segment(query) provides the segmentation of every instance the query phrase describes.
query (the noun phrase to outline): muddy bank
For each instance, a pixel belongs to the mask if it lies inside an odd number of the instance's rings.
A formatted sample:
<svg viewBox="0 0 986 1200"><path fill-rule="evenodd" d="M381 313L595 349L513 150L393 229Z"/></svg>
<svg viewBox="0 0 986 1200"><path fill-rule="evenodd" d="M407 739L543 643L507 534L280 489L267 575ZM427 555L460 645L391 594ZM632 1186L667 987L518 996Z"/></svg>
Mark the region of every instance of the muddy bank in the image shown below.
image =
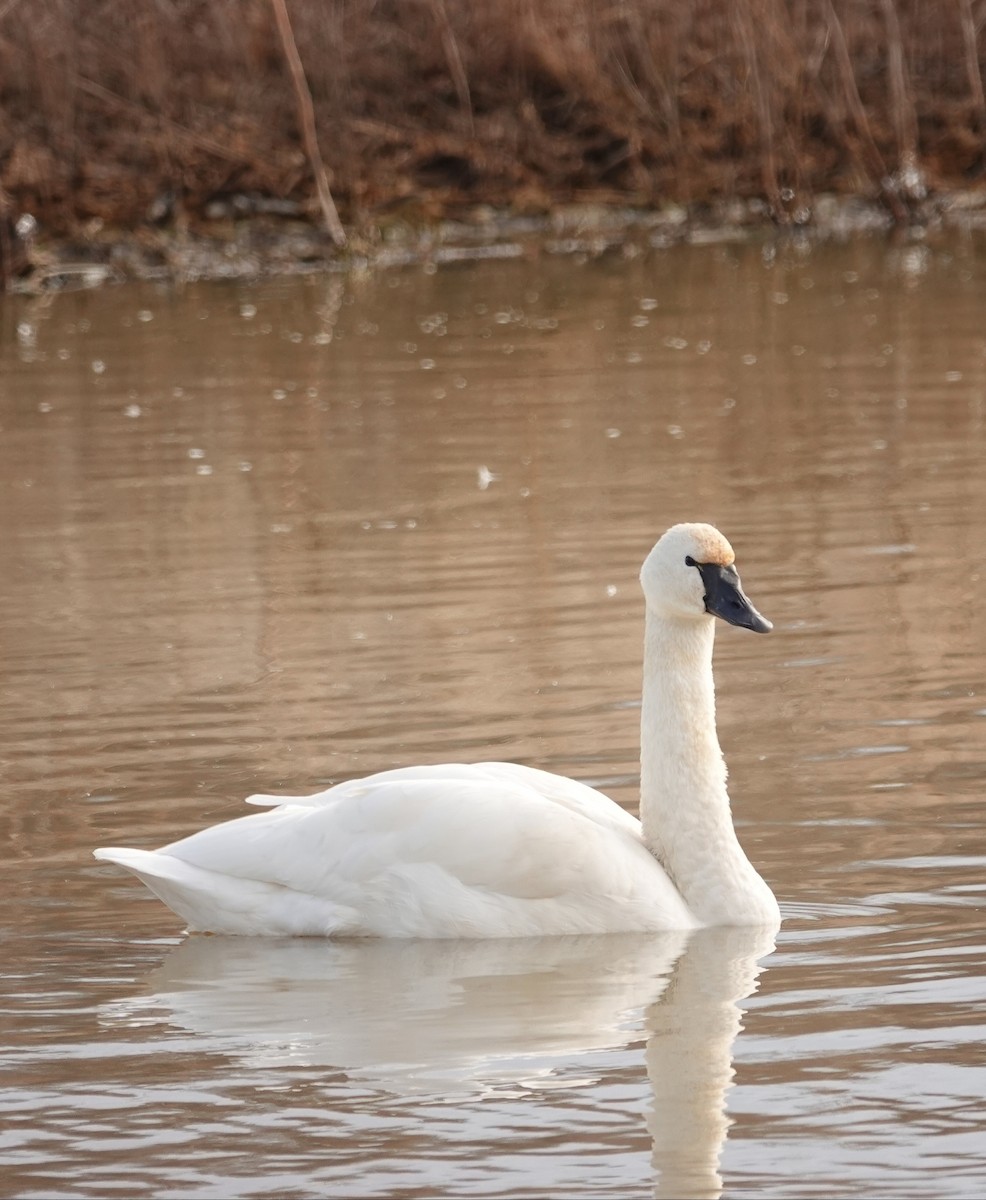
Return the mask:
<svg viewBox="0 0 986 1200"><path fill-rule="evenodd" d="M530 237L630 244L768 224L820 230L969 220L986 190L984 67L986 60L986 6L979 0L937 6L910 0L629 0L616 5L567 0L175 0L131 6L98 0L37 0L0 10L0 274L36 286L71 277L234 274L459 253L509 253ZM321 164L331 201L345 225L347 245L332 237L318 185Z"/></svg>
<svg viewBox="0 0 986 1200"><path fill-rule="evenodd" d="M90 239L57 240L32 248L30 268L8 282L9 291L24 293L96 287L129 279L189 282L201 279L248 279L280 274L359 270L420 264L429 269L488 258L532 258L541 255L568 255L585 259L613 254L634 258L675 244L782 237L815 240L875 234L934 241L936 233L959 229L986 234L986 194L976 191L939 196L922 207L910 224L901 227L879 204L829 195L818 197L811 224L779 230L760 203L735 202L687 209L629 210L614 206L564 206L545 217L522 217L490 210L469 221L440 220L422 227L398 222L350 233L341 251L315 222L254 216L194 231L104 229Z"/></svg>

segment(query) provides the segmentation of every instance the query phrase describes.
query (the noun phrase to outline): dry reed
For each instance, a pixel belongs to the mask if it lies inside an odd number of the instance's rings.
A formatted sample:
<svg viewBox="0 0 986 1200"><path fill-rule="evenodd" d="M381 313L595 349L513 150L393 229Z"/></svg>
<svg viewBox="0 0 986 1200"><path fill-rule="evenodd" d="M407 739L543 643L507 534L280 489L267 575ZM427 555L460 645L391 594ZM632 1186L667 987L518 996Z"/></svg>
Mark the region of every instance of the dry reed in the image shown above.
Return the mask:
<svg viewBox="0 0 986 1200"><path fill-rule="evenodd" d="M308 144L281 45L270 0L35 0L6 2L0 13L0 213L32 212L52 234L76 234L94 220L131 228L149 220L198 220L217 199L234 195L276 198L317 214L322 157L346 222L379 221L395 209L424 219L481 204L531 211L580 200L638 205L700 204L728 196L761 197L776 220L801 219L820 190L883 196L898 217L906 217L915 178L939 187L967 186L983 179L986 118L982 73L986 51L986 0L522 0L286 0L303 79L312 99ZM320 203L331 230L325 186Z"/></svg>

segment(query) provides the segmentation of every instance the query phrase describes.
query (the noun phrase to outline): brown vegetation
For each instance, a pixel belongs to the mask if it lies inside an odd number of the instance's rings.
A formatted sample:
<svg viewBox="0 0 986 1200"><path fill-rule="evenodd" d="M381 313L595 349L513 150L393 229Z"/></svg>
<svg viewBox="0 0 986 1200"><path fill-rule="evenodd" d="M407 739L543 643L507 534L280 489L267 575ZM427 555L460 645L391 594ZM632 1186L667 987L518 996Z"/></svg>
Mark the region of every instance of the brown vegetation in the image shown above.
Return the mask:
<svg viewBox="0 0 986 1200"><path fill-rule="evenodd" d="M10 219L29 211L50 236L76 237L95 221L115 227L202 220L237 205L328 212L297 104L307 87L332 195L348 226L379 223L395 212L423 220L484 205L528 213L580 200L650 207L701 204L724 196L759 197L776 220L809 220L812 196L822 190L882 197L899 219L922 186L964 187L983 179L986 120L982 73L986 47L986 0L285 0L0 0L0 204ZM285 14L301 57L302 78L285 55Z"/></svg>

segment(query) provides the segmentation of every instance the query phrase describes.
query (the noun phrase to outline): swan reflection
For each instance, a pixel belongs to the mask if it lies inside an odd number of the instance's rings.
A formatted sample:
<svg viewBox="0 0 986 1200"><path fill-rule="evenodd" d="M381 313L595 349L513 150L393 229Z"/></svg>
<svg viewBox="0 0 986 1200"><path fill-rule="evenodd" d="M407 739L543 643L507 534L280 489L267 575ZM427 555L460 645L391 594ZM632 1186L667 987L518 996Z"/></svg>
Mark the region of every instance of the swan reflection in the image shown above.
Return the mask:
<svg viewBox="0 0 986 1200"><path fill-rule="evenodd" d="M718 1166L731 1120L726 1114L726 1095L733 1081L732 1048L743 1019L739 1003L755 991L761 968L759 960L773 951L777 929L720 927L697 932L677 963L669 988L643 1014L647 1040L645 1060L653 1098L646 1122L652 1141L652 1159L657 1180L655 1195L668 1200L684 1197L717 1198L723 1190Z"/></svg>
<svg viewBox="0 0 986 1200"><path fill-rule="evenodd" d="M724 1106L732 1079L731 1050L742 1021L738 1002L755 990L760 958L773 951L775 929L719 928L692 933L474 941L352 941L202 937L185 939L148 980L149 994L104 1005L102 1017L113 1023L157 1024L163 1011L170 1024L212 1042L196 1049L223 1053L250 1067L326 1067L395 1095L470 1096L516 1094L530 1089L588 1087L613 1067L605 1053L644 1043L650 1102L646 1121L652 1144L657 1197L718 1197L723 1189L717 1166L729 1125Z"/></svg>

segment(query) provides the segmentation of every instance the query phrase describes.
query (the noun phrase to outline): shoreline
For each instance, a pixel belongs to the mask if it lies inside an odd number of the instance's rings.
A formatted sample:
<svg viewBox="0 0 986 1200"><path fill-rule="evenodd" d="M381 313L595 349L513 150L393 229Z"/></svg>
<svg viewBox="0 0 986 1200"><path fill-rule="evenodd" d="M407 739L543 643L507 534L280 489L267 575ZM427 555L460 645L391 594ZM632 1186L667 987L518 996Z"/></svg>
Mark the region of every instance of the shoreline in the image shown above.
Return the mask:
<svg viewBox="0 0 986 1200"><path fill-rule="evenodd" d="M244 198L242 215L222 215L182 229L147 226L134 230L93 227L85 237L46 240L38 236L31 217L18 223L26 237L12 229L22 265L20 274L8 280L9 294L32 295L138 281L180 284L209 280L251 280L290 275L375 270L420 265L435 268L463 262L551 255L595 257L613 253L634 257L678 245L785 239L816 242L877 234L919 241L939 231L986 231L986 187L937 193L909 206L909 220L901 223L882 203L860 196L818 195L806 219L778 224L764 201L737 199L707 205L646 210L611 204L570 204L545 215L522 216L479 205L464 218L419 223L398 218L348 231L346 246L338 248L325 230L299 214L282 215L264 211L255 199Z"/></svg>
<svg viewBox="0 0 986 1200"><path fill-rule="evenodd" d="M626 0L615 7L586 0L426 0L414 5L323 4L316 0L183 0L146 6L39 0L2 6L3 122L0 132L0 288L27 291L113 280L222 278L534 252L536 247L591 253L739 236L831 236L976 223L986 189L986 51L982 17L971 0L944 7L907 0L812 0L792 7L781 0Z"/></svg>

